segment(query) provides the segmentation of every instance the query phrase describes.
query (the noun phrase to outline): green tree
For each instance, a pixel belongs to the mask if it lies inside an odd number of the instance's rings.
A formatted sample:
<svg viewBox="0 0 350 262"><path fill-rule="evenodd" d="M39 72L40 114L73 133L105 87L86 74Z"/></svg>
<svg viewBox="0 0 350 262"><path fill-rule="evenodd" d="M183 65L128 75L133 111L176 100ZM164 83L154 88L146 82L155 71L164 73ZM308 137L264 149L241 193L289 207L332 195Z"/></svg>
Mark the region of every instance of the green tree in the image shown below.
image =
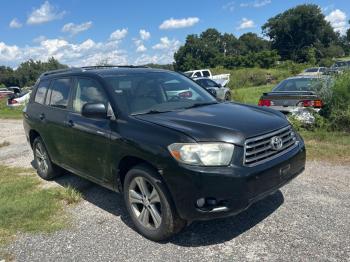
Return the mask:
<svg viewBox="0 0 350 262"><path fill-rule="evenodd" d="M282 59L290 59L299 62L306 62L307 56L306 56L308 48L314 47L318 49L322 47L327 47L338 40L338 36L334 31L329 22L327 22L319 6L311 4L305 4L297 6L277 15L277 16L271 18L262 26L263 33L271 39L272 48L277 49Z"/></svg>

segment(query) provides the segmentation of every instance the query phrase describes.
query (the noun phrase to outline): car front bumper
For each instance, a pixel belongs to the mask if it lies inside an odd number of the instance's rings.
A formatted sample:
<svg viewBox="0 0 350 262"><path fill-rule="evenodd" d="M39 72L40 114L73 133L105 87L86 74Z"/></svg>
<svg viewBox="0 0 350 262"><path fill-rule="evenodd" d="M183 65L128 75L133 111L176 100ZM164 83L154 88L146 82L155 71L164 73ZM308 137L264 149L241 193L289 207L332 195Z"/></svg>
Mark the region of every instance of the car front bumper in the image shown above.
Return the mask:
<svg viewBox="0 0 350 262"><path fill-rule="evenodd" d="M302 173L305 167L306 153L304 143L301 141L295 148L279 157L265 163L252 167L248 167L240 165L232 165L228 167L199 167L180 165L164 170L164 176L170 192L173 198L175 206L180 217L189 221L200 220L205 220L229 216L237 214L246 209L255 202L275 192L301 173ZM206 199L210 204L203 207L198 207L197 201L202 198Z"/></svg>

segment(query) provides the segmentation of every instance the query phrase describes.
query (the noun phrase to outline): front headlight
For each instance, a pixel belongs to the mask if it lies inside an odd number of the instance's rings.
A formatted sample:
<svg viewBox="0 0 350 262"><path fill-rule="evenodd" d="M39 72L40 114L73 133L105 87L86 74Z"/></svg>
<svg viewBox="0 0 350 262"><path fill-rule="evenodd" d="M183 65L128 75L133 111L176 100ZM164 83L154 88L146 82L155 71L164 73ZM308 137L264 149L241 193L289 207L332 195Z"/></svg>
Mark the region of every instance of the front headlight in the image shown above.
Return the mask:
<svg viewBox="0 0 350 262"><path fill-rule="evenodd" d="M234 145L226 143L175 143L168 146L168 149L173 157L178 161L187 164L191 165L206 166L227 166L231 161L234 149Z"/></svg>

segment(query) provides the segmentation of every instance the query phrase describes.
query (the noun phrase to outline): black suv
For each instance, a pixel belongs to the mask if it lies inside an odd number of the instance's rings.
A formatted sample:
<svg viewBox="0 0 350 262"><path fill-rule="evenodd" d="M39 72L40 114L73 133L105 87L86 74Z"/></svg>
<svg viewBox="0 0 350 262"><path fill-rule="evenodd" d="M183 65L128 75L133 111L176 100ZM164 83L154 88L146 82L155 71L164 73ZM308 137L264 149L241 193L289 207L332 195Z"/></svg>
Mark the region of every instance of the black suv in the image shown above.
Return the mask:
<svg viewBox="0 0 350 262"><path fill-rule="evenodd" d="M178 232L190 221L218 218L236 214L246 209L253 203L276 191L305 169L305 149L303 140L293 129L283 114L271 109L229 102L219 103L210 93L190 79L176 72L131 66L127 67L90 67L51 71L43 74L38 80L24 113L24 126L27 138L33 150L38 174L45 179L52 179L61 173L62 168L115 191L123 192L127 209L136 228L141 234L152 240L162 240Z"/></svg>

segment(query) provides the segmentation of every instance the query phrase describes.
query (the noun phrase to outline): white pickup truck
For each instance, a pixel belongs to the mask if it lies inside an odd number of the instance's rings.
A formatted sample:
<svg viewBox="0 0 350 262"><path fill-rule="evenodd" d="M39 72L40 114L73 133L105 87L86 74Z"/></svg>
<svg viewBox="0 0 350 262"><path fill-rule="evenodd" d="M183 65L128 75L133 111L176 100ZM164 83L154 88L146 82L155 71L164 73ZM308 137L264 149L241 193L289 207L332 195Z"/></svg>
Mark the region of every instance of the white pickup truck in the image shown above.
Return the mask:
<svg viewBox="0 0 350 262"><path fill-rule="evenodd" d="M212 75L211 71L208 69L202 69L198 70L193 70L184 72L184 74L191 78L193 78L204 77L209 78L220 84L224 87L225 86L229 83L230 79L230 74L226 74Z"/></svg>

